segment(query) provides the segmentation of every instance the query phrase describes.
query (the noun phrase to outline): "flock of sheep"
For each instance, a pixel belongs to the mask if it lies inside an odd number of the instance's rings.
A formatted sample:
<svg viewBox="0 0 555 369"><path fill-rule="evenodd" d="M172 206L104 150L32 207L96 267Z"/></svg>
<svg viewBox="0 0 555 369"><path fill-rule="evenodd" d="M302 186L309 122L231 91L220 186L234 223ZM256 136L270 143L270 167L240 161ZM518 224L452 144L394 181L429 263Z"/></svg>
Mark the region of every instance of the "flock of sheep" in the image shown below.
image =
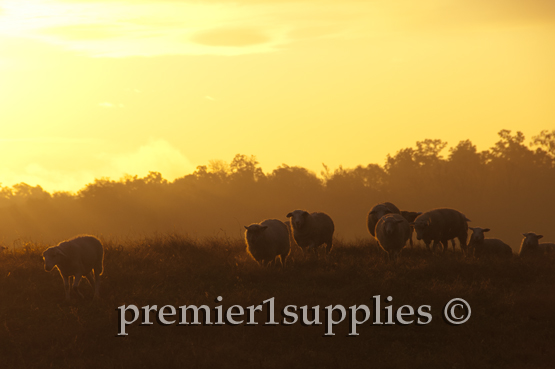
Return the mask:
<svg viewBox="0 0 555 369"><path fill-rule="evenodd" d="M395 261L408 240L412 244L412 233L416 232L416 238L423 241L429 250L434 250L441 244L445 253L450 239L455 250L455 238L459 239L461 251L467 256L474 256L478 258L509 258L513 256L512 248L497 238L485 238L484 234L490 228L468 227L466 216L455 209L443 208L431 210L426 213L401 211L392 203L387 202L375 205L370 211L367 218L367 225L369 233L376 238L380 247L387 253L389 260ZM319 246L326 244L326 254L330 254L333 244L334 224L330 216L321 212L310 213L304 210L296 210L287 214L288 221L284 222L277 219L269 219L245 227L245 238L248 254L261 265L266 266L276 262L278 256L283 267L294 242L303 250L316 252ZM92 236L78 236L43 251L44 267L47 272L57 267L63 280L66 300L70 300L70 293L73 288L82 298L79 288L80 281L84 276L95 289L94 298L98 297L100 276L103 272L103 246L97 238ZM518 256L525 258L535 258L555 251L555 243L538 243L543 236L531 232L525 233ZM473 231L467 245L468 229ZM72 286L69 277L74 277Z"/></svg>
<svg viewBox="0 0 555 369"><path fill-rule="evenodd" d="M434 250L441 245L445 253L450 239L455 250L455 237L459 240L460 248L465 255L480 258L510 258L513 254L511 247L499 239L493 238L485 238L484 233L489 232L490 228L468 227L468 218L456 209L444 208L434 209L424 213L418 212L401 211L392 203L386 202L373 206L367 217L367 227L370 234L376 238L380 247L387 253L389 260L396 260L408 241L412 247L412 233L416 232L416 238L424 242L428 250ZM290 251L291 244L294 242L304 250L315 252L320 245L326 244L326 253L329 254L332 248L334 225L332 220L327 214L319 212L310 213L303 210L296 210L287 214L290 221L285 222L275 219L269 219L257 224L246 226L245 238L248 252L258 263L265 266L274 262L278 256L283 266ZM531 232L525 234L518 255L522 257L537 257L555 251L555 243L538 243L543 236ZM473 231L467 245L468 229Z"/></svg>

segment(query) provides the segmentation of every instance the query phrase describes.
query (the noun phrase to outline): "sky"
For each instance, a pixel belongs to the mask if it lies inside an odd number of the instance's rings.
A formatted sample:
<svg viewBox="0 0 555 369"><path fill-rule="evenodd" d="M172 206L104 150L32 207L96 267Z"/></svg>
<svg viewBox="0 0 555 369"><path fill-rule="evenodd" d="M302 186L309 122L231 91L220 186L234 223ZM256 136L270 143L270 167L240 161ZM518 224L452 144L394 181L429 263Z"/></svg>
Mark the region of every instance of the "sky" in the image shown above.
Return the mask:
<svg viewBox="0 0 555 369"><path fill-rule="evenodd" d="M528 139L545 129L555 130L555 2L551 0L334 0L173 0L169 1L113 0L0 0L0 185L7 186L22 182L51 191L77 191L98 178L118 179L126 174L144 176L155 170L171 181L215 160L231 161L236 154L255 155L266 173L283 164L298 165L319 173L323 163L332 168L385 163L386 156L428 138L447 140L449 148L468 138L482 151L494 145L502 128L523 132Z"/></svg>

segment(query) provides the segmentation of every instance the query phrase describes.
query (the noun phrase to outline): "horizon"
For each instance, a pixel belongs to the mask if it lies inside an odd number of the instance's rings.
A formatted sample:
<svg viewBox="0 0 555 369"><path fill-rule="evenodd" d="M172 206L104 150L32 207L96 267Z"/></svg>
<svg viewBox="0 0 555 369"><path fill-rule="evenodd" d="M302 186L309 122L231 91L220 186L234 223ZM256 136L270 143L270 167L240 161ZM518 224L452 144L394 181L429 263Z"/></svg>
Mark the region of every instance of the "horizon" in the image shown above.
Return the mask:
<svg viewBox="0 0 555 369"><path fill-rule="evenodd" d="M200 166L207 166L210 172L210 167L212 163L229 165L232 160L219 159L212 159L205 163L200 163L188 172L181 172L177 166L170 170L170 176L165 176L162 171L145 169L135 173L122 172L118 178L102 175L92 178L90 181L81 183L73 182L73 188L57 188L51 187L51 182L44 185L38 182L28 182L22 181L9 184L0 182L0 187L9 188L13 188L17 185L22 184L28 185L32 187L39 187L50 194L59 193L69 193L74 195L99 180L108 180L118 182L122 182L127 179L135 177L140 178L145 178L152 173L159 173L164 180L171 182L195 173ZM264 174L269 174L276 169L284 165L291 167L298 167L303 168L314 174L319 179L325 179L322 173L327 170L332 174L334 170L341 169L353 169L359 166L376 165L383 168L389 156L394 157L399 151L409 148L413 150L420 141L416 141L414 145L409 147L400 148L393 153L387 153L384 157L381 164L372 162L355 164L351 166L346 166L340 163L337 167L332 167L323 161L320 165L320 168L309 168L298 165L287 163L282 163L270 168L260 161L258 155L238 153L233 156L242 155L248 157L253 157L257 162L258 167L261 168ZM445 159L450 149L457 145L450 145L447 141L441 141L447 145L437 153L439 157ZM524 145L529 148L532 138L545 131L550 132L547 130L542 130L536 134L529 137L525 135ZM496 141L492 141L491 147L480 149L475 143L471 141L479 153L492 149ZM141 147L138 155L147 160L144 151L148 151L145 147ZM164 145L163 142L158 141L153 145ZM512 135L522 131L513 132L509 130ZM459 140L457 143L463 142L465 140ZM501 139L498 135L497 139ZM0 139L0 142L5 141Z"/></svg>

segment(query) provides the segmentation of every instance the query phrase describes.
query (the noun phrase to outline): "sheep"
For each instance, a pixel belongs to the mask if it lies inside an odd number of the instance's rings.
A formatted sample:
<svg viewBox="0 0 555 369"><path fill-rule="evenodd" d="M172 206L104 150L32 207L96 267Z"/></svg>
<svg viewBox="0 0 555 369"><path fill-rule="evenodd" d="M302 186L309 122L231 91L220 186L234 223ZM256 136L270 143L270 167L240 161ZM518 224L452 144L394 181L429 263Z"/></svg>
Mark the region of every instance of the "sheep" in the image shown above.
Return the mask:
<svg viewBox="0 0 555 369"><path fill-rule="evenodd" d="M386 214L380 219L376 225L375 232L376 237L380 246L388 255L388 260L393 261L397 260L398 255L405 245L411 234L409 223L404 217L399 214Z"/></svg>
<svg viewBox="0 0 555 369"><path fill-rule="evenodd" d="M474 256L478 259L483 258L495 257L502 258L511 258L513 255L512 248L502 241L496 238L485 238L484 233L490 231L490 228L469 227L473 232L470 238L470 240L467 246L467 254L471 256L474 251Z"/></svg>
<svg viewBox="0 0 555 369"><path fill-rule="evenodd" d="M550 253L555 252L555 243L539 243L539 239L543 238L543 235L538 235L532 232L528 232L523 234L524 238L521 244L519 252L519 256L525 258L529 258L538 257Z"/></svg>
<svg viewBox="0 0 555 369"><path fill-rule="evenodd" d="M100 277L103 273L103 264L104 252L102 244L95 236L78 236L72 239L61 242L56 246L47 248L43 253L44 264L44 268L48 273L55 267L57 267L64 282L64 289L66 296L66 300L70 301L70 291L72 287L83 298L83 294L79 291L79 284L82 277L86 278L95 290L93 299L97 299L99 295ZM73 286L70 285L70 276L74 276Z"/></svg>
<svg viewBox="0 0 555 369"><path fill-rule="evenodd" d="M295 210L286 215L287 218L291 218L291 222L293 233L293 237L296 243L304 251L305 249L314 251L315 254L317 247L325 243L326 245L326 254L330 253L333 246L333 242L334 224L331 218L327 214L320 212L309 213L304 210Z"/></svg>
<svg viewBox="0 0 555 369"><path fill-rule="evenodd" d="M245 227L245 240L247 247L247 253L257 262L263 266L267 266L274 262L278 255L283 268L285 265L286 259L290 251L290 239L289 232L286 225L282 221L275 219L267 219L258 224L255 223Z"/></svg>
<svg viewBox="0 0 555 369"><path fill-rule="evenodd" d="M438 243L442 243L444 253L447 249L449 240L455 238L459 238L461 250L466 253L466 243L468 235L468 226L467 221L470 221L465 215L454 209L446 208L437 208L424 213L417 217L413 225L417 235L417 240L423 240L429 251L431 241L434 240L434 250ZM455 249L454 245L453 250Z"/></svg>
<svg viewBox="0 0 555 369"><path fill-rule="evenodd" d="M387 214L393 213L397 214L401 214L400 210L393 204L389 202L385 202L380 204L375 205L370 211L367 216L367 227L370 234L375 238L375 229L376 225L381 218L382 217Z"/></svg>

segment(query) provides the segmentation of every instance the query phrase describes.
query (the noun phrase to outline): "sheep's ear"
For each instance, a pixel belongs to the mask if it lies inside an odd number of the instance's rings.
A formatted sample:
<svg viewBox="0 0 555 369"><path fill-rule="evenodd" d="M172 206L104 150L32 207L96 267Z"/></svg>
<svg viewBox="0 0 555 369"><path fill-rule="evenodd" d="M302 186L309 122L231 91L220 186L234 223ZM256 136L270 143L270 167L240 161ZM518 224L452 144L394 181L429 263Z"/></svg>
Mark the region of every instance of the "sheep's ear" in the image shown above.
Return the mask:
<svg viewBox="0 0 555 369"><path fill-rule="evenodd" d="M524 237L528 237L528 233L524 233L522 234Z"/></svg>
<svg viewBox="0 0 555 369"><path fill-rule="evenodd" d="M245 229L248 229L248 226L244 226Z"/></svg>
<svg viewBox="0 0 555 369"><path fill-rule="evenodd" d="M474 228L472 227L469 227L467 228L471 230L474 231Z"/></svg>
<svg viewBox="0 0 555 369"><path fill-rule="evenodd" d="M369 214L374 215L372 214L376 214L376 212L377 211L373 210L372 211L371 210Z"/></svg>
<svg viewBox="0 0 555 369"><path fill-rule="evenodd" d="M287 214L286 217L289 218L293 216L291 212Z"/></svg>
<svg viewBox="0 0 555 369"><path fill-rule="evenodd" d="M261 226L260 229L260 231L263 231L267 229L269 227L267 226Z"/></svg>
<svg viewBox="0 0 555 369"><path fill-rule="evenodd" d="M491 230L489 228L485 228L484 230L483 228L483 232L488 232Z"/></svg>
<svg viewBox="0 0 555 369"><path fill-rule="evenodd" d="M309 216L309 214L306 210L305 212L304 210L303 215L305 217Z"/></svg>
<svg viewBox="0 0 555 369"><path fill-rule="evenodd" d="M539 239L543 238L543 235L537 235L536 238Z"/></svg>

